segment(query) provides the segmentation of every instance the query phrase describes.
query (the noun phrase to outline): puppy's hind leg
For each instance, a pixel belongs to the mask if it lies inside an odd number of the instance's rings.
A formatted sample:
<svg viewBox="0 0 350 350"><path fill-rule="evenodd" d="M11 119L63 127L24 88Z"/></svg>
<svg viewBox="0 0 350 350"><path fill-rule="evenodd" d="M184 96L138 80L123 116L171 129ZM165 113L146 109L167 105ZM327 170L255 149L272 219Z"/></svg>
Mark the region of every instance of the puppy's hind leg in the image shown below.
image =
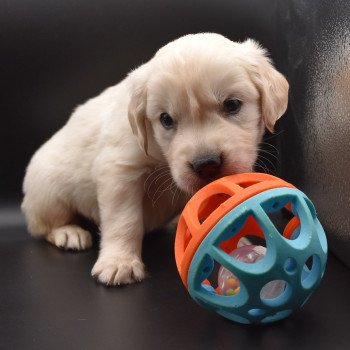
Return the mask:
<svg viewBox="0 0 350 350"><path fill-rule="evenodd" d="M92 241L91 234L87 231L83 229L79 226L74 224L69 224L54 229L50 232L46 238L47 241L55 245L60 248L68 250L84 250L92 246Z"/></svg>
<svg viewBox="0 0 350 350"><path fill-rule="evenodd" d="M92 246L92 238L90 233L76 224L75 214L69 206L58 200L48 200L38 203L37 199L33 200L26 194L22 204L22 209L26 217L29 232L34 236L41 237L45 239L52 244L63 249L84 250Z"/></svg>

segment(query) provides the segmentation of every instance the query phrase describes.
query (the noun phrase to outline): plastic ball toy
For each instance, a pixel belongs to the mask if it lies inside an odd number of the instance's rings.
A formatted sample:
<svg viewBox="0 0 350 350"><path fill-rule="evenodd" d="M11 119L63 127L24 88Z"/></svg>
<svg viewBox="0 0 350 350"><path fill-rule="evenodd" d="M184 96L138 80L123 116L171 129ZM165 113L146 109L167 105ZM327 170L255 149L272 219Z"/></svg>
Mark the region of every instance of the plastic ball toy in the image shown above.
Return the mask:
<svg viewBox="0 0 350 350"><path fill-rule="evenodd" d="M272 175L257 173L248 173L224 177L209 184L197 192L186 205L180 217L176 234L175 245L176 264L183 283L194 300L206 308L210 309L231 320L246 324L252 323L256 324L273 322L284 318L303 306L319 284L324 274L327 257L327 240L312 203L306 195L289 183Z"/></svg>

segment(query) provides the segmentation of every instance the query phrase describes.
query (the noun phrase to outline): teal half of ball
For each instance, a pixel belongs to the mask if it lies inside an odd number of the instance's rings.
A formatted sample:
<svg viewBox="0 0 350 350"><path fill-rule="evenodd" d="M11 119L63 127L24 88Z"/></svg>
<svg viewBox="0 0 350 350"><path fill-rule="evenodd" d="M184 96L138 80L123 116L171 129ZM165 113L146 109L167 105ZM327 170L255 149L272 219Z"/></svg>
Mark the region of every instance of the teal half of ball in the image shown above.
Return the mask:
<svg viewBox="0 0 350 350"><path fill-rule="evenodd" d="M316 215L315 209L309 198L299 190L291 188L278 188L262 192L248 199L226 214L211 230L202 242L194 255L189 269L188 282L188 289L191 297L201 305L212 310L229 319L241 323L250 324L267 323L283 319L303 306L318 286L324 274L327 257L327 242L325 233ZM266 255L260 260L253 264L245 263L236 259L220 248L220 244L238 234L247 220L252 215L264 233L266 244ZM212 283L204 282L212 275L215 265L221 265L232 272L238 279L240 284L239 292L235 295L222 295L216 286ZM275 226L270 214L281 210L289 204L293 214L299 218L300 224L289 239L283 236ZM285 281L285 288L281 294L272 298L265 298L261 296L261 291L266 284L276 281Z"/></svg>

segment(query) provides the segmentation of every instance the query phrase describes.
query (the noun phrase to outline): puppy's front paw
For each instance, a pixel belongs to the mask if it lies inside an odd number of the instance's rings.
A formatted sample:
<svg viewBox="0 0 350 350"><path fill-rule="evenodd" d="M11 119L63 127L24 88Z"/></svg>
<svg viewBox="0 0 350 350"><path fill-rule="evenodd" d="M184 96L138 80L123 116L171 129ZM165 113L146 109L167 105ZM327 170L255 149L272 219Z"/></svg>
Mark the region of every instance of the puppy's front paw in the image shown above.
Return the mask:
<svg viewBox="0 0 350 350"><path fill-rule="evenodd" d="M142 281L145 277L145 270L144 265L140 259L136 256L124 257L105 257L101 256L98 259L93 268L91 272L92 276L97 279L101 282L107 285L114 285L129 284Z"/></svg>

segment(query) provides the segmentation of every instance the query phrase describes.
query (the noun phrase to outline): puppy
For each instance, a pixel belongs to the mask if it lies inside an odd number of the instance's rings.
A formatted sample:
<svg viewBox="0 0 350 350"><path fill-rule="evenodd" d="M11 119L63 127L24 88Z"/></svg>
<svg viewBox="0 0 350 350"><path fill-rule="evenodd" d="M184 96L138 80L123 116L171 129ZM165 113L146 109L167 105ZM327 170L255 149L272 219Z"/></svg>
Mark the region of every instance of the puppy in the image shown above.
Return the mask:
<svg viewBox="0 0 350 350"><path fill-rule="evenodd" d="M31 235L41 237L60 248L81 250L89 248L92 243L90 233L80 227L75 217L78 213L96 222L102 230L99 256L91 274L101 282L109 285L126 284L141 280L146 276L141 256L143 234L167 223L184 205L186 197L216 178L231 174L252 171L257 155L257 148L266 127L272 132L275 123L284 113L287 106L288 84L284 77L274 69L264 49L252 40L237 43L217 34L205 33L184 36L162 47L151 60L130 73L126 79L76 109L66 124L34 154L27 168L23 186L24 196L22 207Z"/></svg>

